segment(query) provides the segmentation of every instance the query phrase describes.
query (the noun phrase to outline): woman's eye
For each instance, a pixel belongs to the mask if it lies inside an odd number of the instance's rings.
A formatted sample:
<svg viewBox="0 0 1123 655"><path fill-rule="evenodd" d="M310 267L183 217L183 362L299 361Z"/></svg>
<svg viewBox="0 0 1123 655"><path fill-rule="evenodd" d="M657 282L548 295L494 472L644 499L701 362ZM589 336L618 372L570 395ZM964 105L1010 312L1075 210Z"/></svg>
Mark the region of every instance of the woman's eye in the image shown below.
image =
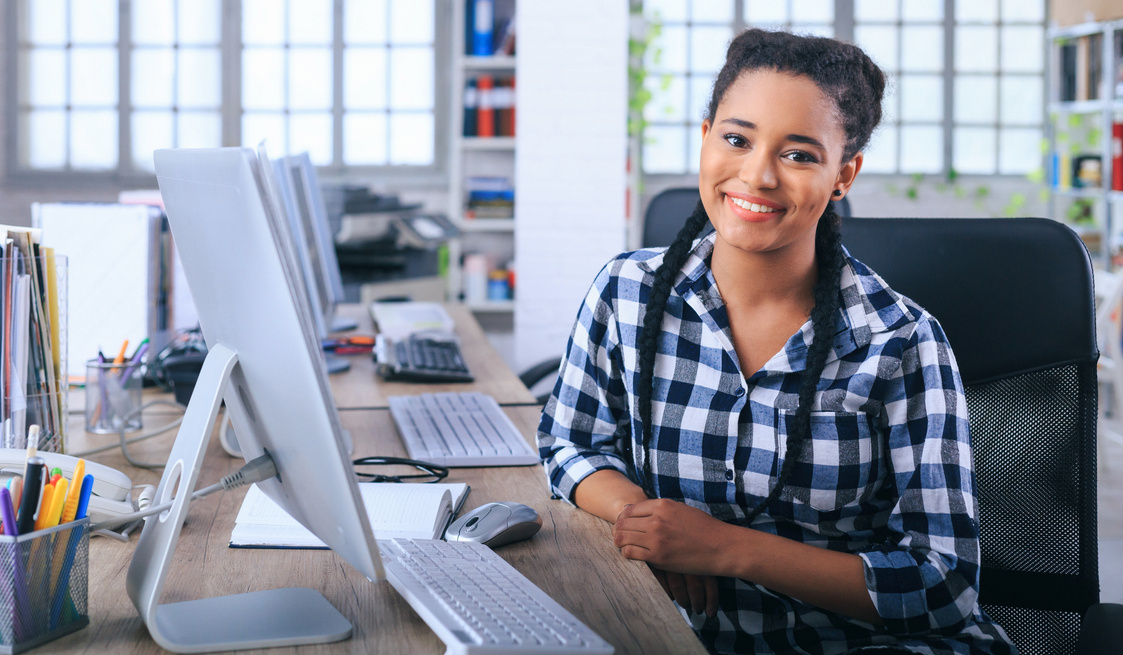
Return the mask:
<svg viewBox="0 0 1123 655"><path fill-rule="evenodd" d="M798 163L814 163L818 161L816 158L808 153L801 151L797 151L786 154L787 158Z"/></svg>
<svg viewBox="0 0 1123 655"><path fill-rule="evenodd" d="M728 134L723 137L730 145L738 148L745 147L748 143L747 139L740 135L736 134Z"/></svg>

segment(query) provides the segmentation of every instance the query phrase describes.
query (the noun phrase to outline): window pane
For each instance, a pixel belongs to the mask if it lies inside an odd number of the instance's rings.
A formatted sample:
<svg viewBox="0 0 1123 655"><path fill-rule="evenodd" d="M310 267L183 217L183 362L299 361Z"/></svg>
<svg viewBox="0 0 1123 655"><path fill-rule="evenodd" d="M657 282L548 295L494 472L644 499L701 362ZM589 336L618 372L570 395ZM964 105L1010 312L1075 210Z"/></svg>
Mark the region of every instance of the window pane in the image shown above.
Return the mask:
<svg viewBox="0 0 1123 655"><path fill-rule="evenodd" d="M688 106L689 113L686 119L692 122L700 121L705 118L708 110L708 106L711 98L713 82L711 76L702 76L700 77L692 77L690 85L690 103Z"/></svg>
<svg viewBox="0 0 1123 655"><path fill-rule="evenodd" d="M893 125L883 124L873 135L870 142L863 152L864 156L862 171L873 173L897 173L896 161L897 143L897 127Z"/></svg>
<svg viewBox="0 0 1123 655"><path fill-rule="evenodd" d="M1041 77L1004 76L1001 81L1002 99L1001 110L1003 123L1014 125L1040 125L1044 119L1042 111L1043 101L1043 85Z"/></svg>
<svg viewBox="0 0 1123 655"><path fill-rule="evenodd" d="M855 19L858 21L881 22L892 22L898 20L898 0L855 0Z"/></svg>
<svg viewBox="0 0 1123 655"><path fill-rule="evenodd" d="M322 165L330 164L332 159L332 118L330 113L324 114L300 114L291 116L289 122L289 153L308 152L315 163Z"/></svg>
<svg viewBox="0 0 1123 655"><path fill-rule="evenodd" d="M159 107L172 107L174 103L174 50L167 48L147 48L134 50L132 56L131 103L136 107L146 108Z"/></svg>
<svg viewBox="0 0 1123 655"><path fill-rule="evenodd" d="M387 0L346 0L344 7L344 26L343 39L346 44L381 44L387 42Z"/></svg>
<svg viewBox="0 0 1123 655"><path fill-rule="evenodd" d="M288 90L288 107L295 109L321 109L330 110L332 103L332 51L326 48L292 48L289 52L290 76Z"/></svg>
<svg viewBox="0 0 1123 655"><path fill-rule="evenodd" d="M998 19L998 13L997 0L956 0L955 9L956 13L955 15L957 22L996 22ZM1025 0L1019 0L1019 2L1025 2Z"/></svg>
<svg viewBox="0 0 1123 655"><path fill-rule="evenodd" d="M694 173L698 173L700 168L700 154L702 142L701 124L695 124L690 126L687 132L690 144L686 154L687 172Z"/></svg>
<svg viewBox="0 0 1123 655"><path fill-rule="evenodd" d="M882 111L883 109L882 123L893 123L898 122L900 114L899 105L899 77L895 76L891 76L887 81L883 94Z"/></svg>
<svg viewBox="0 0 1123 655"><path fill-rule="evenodd" d="M381 165L386 163L388 159L387 128L386 115L381 113L346 113L343 120L343 159L345 165Z"/></svg>
<svg viewBox="0 0 1123 655"><path fill-rule="evenodd" d="M1038 129L1015 128L1002 130L1000 138L1000 157L999 172L1003 174L1027 174L1042 167L1042 132Z"/></svg>
<svg viewBox="0 0 1123 655"><path fill-rule="evenodd" d="M701 22L731 24L734 18L734 5L732 0L691 0L690 5L690 20L696 23Z"/></svg>
<svg viewBox="0 0 1123 655"><path fill-rule="evenodd" d="M955 31L956 50L955 59L956 72L995 72L997 68L997 29L993 27L957 27Z"/></svg>
<svg viewBox="0 0 1123 655"><path fill-rule="evenodd" d="M834 0L791 0L791 19L793 23L832 23L834 19Z"/></svg>
<svg viewBox="0 0 1123 655"><path fill-rule="evenodd" d="M901 108L901 119L907 121L940 121L943 117L943 78L938 76L925 76L905 75L900 78Z"/></svg>
<svg viewBox="0 0 1123 655"><path fill-rule="evenodd" d="M645 118L649 121L672 122L681 122L686 120L687 95L685 78L676 76L668 78L664 89L664 81L660 75L649 75L645 81L645 86L652 94L651 99L644 109Z"/></svg>
<svg viewBox="0 0 1123 655"><path fill-rule="evenodd" d="M386 52L385 48L346 48L344 52L344 104L347 109L381 109L387 107Z"/></svg>
<svg viewBox="0 0 1123 655"><path fill-rule="evenodd" d="M393 109L431 109L434 105L434 66L432 50L420 48L393 48L390 54L390 104Z"/></svg>
<svg viewBox="0 0 1123 655"><path fill-rule="evenodd" d="M288 0L289 12L288 32L290 44L304 44L327 45L331 43L333 30L333 3L325 0Z"/></svg>
<svg viewBox="0 0 1123 655"><path fill-rule="evenodd" d="M1042 0L1002 0L1001 4L1002 20L1008 22L1018 21L1035 22L1044 22L1044 10L1045 2Z"/></svg>
<svg viewBox="0 0 1123 655"><path fill-rule="evenodd" d="M1044 69L1043 63L1045 50L1043 30L1039 27L1018 26L1020 27L1003 27L1002 32L1001 65L1004 71L1039 73Z"/></svg>
<svg viewBox="0 0 1123 655"><path fill-rule="evenodd" d="M931 22L942 22L944 18L944 4L942 1L924 0L904 0L902 8L902 17L904 21Z"/></svg>
<svg viewBox="0 0 1123 655"><path fill-rule="evenodd" d="M255 148L264 140L267 144L268 151L275 157L287 152L285 123L284 116L278 113L248 113L243 116L242 123L242 145Z"/></svg>
<svg viewBox="0 0 1123 655"><path fill-rule="evenodd" d="M898 28L894 26L856 26L854 32L857 45L863 49L872 60L888 73L899 69L898 56Z"/></svg>
<svg viewBox="0 0 1123 655"><path fill-rule="evenodd" d="M283 43L285 38L285 18L284 13L278 9L276 0L242 0L242 24L243 40L246 44L269 45L279 45Z"/></svg>
<svg viewBox="0 0 1123 655"><path fill-rule="evenodd" d="M133 0L131 4L132 29L131 38L134 44L171 45L175 40L175 24L173 0ZM152 166L149 157L148 166Z"/></svg>
<svg viewBox="0 0 1123 655"><path fill-rule="evenodd" d="M834 25L817 25L807 24L805 25L794 25L792 29L793 33L804 35L833 38L835 34Z"/></svg>
<svg viewBox="0 0 1123 655"><path fill-rule="evenodd" d="M173 115L171 112L159 112L139 111L133 113L131 122L132 128L132 155L134 165L143 170L154 173L153 151L157 149L175 147Z"/></svg>
<svg viewBox="0 0 1123 655"><path fill-rule="evenodd" d="M243 54L242 89L242 104L245 109L279 109L284 107L285 100L284 89L284 50L268 48L245 49Z"/></svg>
<svg viewBox="0 0 1123 655"><path fill-rule="evenodd" d="M908 45L903 50L901 60L902 70L914 72L941 72L944 67L944 32L942 27L928 26L906 26L902 28L901 41Z"/></svg>
<svg viewBox="0 0 1123 655"><path fill-rule="evenodd" d="M95 169L102 170L115 168L118 160L118 115L116 111L73 111L70 117L70 162L72 167L78 169Z"/></svg>
<svg viewBox="0 0 1123 655"><path fill-rule="evenodd" d="M748 25L758 27L762 26L787 23L788 17L786 2L773 0L744 0L743 14Z"/></svg>
<svg viewBox="0 0 1123 655"><path fill-rule="evenodd" d="M118 77L117 50L110 48L71 48L71 79L70 102L76 106L115 106L118 101Z"/></svg>
<svg viewBox="0 0 1123 655"><path fill-rule="evenodd" d="M28 14L28 32L27 37L31 43L42 45L63 45L67 43L66 7L67 0L35 0L37 1L25 3Z"/></svg>
<svg viewBox="0 0 1123 655"><path fill-rule="evenodd" d="M900 130L901 150L901 172L908 173L939 173L943 168L943 147L942 128L933 126L902 126Z"/></svg>
<svg viewBox="0 0 1123 655"><path fill-rule="evenodd" d="M45 169L60 168L65 166L67 146L66 142L67 130L66 113L62 111L33 111L27 116L28 152L28 165L33 168Z"/></svg>
<svg viewBox="0 0 1123 655"><path fill-rule="evenodd" d="M66 105L66 55L64 50L39 48L30 51L25 56L29 62L27 67L28 75L28 103L34 107L60 107Z"/></svg>
<svg viewBox="0 0 1123 655"><path fill-rule="evenodd" d="M390 11L390 29L391 41L396 44L428 44L434 41L434 9L432 0L391 0Z"/></svg>
<svg viewBox="0 0 1123 655"><path fill-rule="evenodd" d="M686 10L687 8L685 0L644 0L643 5L645 14L652 17L657 16L662 23L673 22L685 22L687 18Z"/></svg>
<svg viewBox="0 0 1123 655"><path fill-rule="evenodd" d="M178 40L181 44L204 45L218 45L221 40L221 0L178 0Z"/></svg>
<svg viewBox="0 0 1123 655"><path fill-rule="evenodd" d="M680 127L669 127L653 126L645 131L645 137L643 146L644 170L649 173L681 173L687 170L686 158L687 136L684 129Z"/></svg>
<svg viewBox="0 0 1123 655"><path fill-rule="evenodd" d="M647 66L649 70L653 71L677 73L685 73L687 69L687 47L686 28L678 26L665 26L658 37L649 48L646 56L648 59Z"/></svg>
<svg viewBox="0 0 1123 655"><path fill-rule="evenodd" d="M998 96L997 81L995 77L991 76L960 75L955 78L955 111L954 118L957 123L984 123L993 124L997 119L997 100Z"/></svg>
<svg viewBox="0 0 1123 655"><path fill-rule="evenodd" d="M434 116L427 114L392 114L390 118L390 164L427 165L433 163L434 151Z"/></svg>
<svg viewBox="0 0 1123 655"><path fill-rule="evenodd" d="M78 44L111 44L117 42L118 26L118 0L82 0L78 2L70 1L71 31L71 42Z"/></svg>
<svg viewBox="0 0 1123 655"><path fill-rule="evenodd" d="M953 166L958 173L965 174L990 174L995 171L996 163L996 130L989 128L962 127L955 129L953 144Z"/></svg>
<svg viewBox="0 0 1123 655"><path fill-rule="evenodd" d="M218 111L210 112L187 112L178 112L178 147L185 148L218 147L222 145L222 134L221 115Z"/></svg>
<svg viewBox="0 0 1123 655"><path fill-rule="evenodd" d="M217 49L202 49L184 48L179 50L178 93L177 98L179 107L212 108L221 107L221 67L220 54Z"/></svg>
<svg viewBox="0 0 1123 655"><path fill-rule="evenodd" d="M716 74L724 64L726 51L733 36L732 28L700 27L692 29L691 38L691 49L690 64L692 73Z"/></svg>

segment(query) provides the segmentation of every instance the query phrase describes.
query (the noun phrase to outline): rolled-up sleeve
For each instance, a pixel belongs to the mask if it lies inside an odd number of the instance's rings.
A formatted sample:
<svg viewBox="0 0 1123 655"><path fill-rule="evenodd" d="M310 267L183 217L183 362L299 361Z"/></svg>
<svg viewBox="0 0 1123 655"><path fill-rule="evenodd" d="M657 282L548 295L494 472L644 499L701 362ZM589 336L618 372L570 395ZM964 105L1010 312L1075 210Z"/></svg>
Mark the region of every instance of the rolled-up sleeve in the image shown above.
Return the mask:
<svg viewBox="0 0 1123 655"><path fill-rule="evenodd" d="M888 517L889 540L863 553L867 588L886 629L900 635L959 631L972 616L976 606L980 557L974 475L966 401L958 368L943 331L935 320L926 315L902 346L899 371L886 381L885 408L892 475L900 498Z"/></svg>
<svg viewBox="0 0 1123 655"><path fill-rule="evenodd" d="M572 502L575 488L588 475L600 469L615 469L627 474L627 464L620 454L618 444L630 438L630 421L620 355L619 334L614 312L614 291L616 280L611 262L600 271L582 304L563 359L553 393L543 411L537 435L540 456L543 460L551 489L560 497Z"/></svg>

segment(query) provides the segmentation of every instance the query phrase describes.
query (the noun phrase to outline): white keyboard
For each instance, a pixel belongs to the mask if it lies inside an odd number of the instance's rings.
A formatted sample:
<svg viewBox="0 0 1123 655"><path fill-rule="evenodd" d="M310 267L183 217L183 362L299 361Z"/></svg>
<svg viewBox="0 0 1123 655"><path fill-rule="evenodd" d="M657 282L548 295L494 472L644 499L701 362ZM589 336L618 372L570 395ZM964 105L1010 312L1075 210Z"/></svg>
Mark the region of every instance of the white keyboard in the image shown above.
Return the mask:
<svg viewBox="0 0 1123 655"><path fill-rule="evenodd" d="M388 579L393 586L447 646L446 655L465 654L506 654L529 653L537 655L586 653L611 654L615 649L488 548L480 543L414 539L394 539L378 541Z"/></svg>
<svg viewBox="0 0 1123 655"><path fill-rule="evenodd" d="M539 464L539 454L531 447L493 398L482 393L470 392L448 392L407 396L394 396L389 398L390 411L411 458L449 467L504 466Z"/></svg>

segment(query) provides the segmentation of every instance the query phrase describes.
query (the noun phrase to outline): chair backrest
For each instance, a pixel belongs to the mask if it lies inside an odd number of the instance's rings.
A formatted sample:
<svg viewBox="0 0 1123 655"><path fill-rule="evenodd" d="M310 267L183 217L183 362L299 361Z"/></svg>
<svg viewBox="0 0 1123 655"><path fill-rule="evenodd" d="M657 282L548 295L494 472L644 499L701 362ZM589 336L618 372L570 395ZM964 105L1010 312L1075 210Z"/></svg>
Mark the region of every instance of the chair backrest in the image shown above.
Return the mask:
<svg viewBox="0 0 1123 655"><path fill-rule="evenodd" d="M644 216L642 247L662 247L669 246L699 201L700 197L697 187L680 187L663 190L650 200ZM844 218L852 216L848 198L844 197L837 201L833 201L837 213ZM708 224L701 234L706 234L713 229Z"/></svg>
<svg viewBox="0 0 1123 655"><path fill-rule="evenodd" d="M892 288L916 301L940 321L956 355L965 385L975 457L982 556L980 604L1005 629L1023 653L1074 653L1083 613L1099 599L1097 548L1096 463L1097 345L1092 271L1087 251L1078 237L1065 225L1046 219L850 219L843 222L843 241L852 255L882 276Z"/></svg>

